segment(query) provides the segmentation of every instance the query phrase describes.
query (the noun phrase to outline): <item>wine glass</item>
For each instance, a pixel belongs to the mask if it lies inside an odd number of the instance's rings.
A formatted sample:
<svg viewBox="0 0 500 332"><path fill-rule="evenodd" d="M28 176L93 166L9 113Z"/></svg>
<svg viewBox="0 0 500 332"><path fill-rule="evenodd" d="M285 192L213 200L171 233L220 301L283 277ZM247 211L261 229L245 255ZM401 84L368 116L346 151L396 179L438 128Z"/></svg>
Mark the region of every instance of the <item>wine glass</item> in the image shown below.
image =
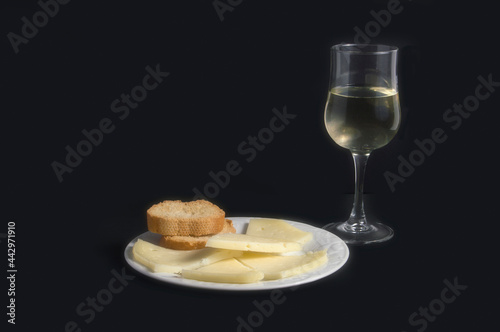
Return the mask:
<svg viewBox="0 0 500 332"><path fill-rule="evenodd" d="M331 47L331 71L329 91L324 118L327 131L336 144L350 150L354 159L355 179L355 193L352 211L347 221L327 224L323 228L337 235L349 244L364 244L387 241L395 234L391 228L381 223L371 221L366 218L363 201L363 187L365 168L371 151L384 146L394 137L399 127L401 117L396 73L397 47L392 46L369 44L340 44Z"/></svg>

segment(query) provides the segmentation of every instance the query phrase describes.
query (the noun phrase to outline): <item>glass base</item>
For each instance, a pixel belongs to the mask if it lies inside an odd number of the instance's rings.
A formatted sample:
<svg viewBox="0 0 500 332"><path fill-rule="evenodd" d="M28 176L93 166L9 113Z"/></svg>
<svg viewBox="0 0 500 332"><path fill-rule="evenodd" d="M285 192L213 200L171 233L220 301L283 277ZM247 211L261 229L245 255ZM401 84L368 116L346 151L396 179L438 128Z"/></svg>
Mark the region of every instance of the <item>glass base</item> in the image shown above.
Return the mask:
<svg viewBox="0 0 500 332"><path fill-rule="evenodd" d="M369 223L366 228L366 230L360 231L353 231L351 227L345 222L337 222L335 223L331 223L324 226L323 229L331 232L339 237L348 244L353 245L361 245L373 243L378 243L386 241L392 238L395 232L389 227L381 223L376 222L374 223Z"/></svg>

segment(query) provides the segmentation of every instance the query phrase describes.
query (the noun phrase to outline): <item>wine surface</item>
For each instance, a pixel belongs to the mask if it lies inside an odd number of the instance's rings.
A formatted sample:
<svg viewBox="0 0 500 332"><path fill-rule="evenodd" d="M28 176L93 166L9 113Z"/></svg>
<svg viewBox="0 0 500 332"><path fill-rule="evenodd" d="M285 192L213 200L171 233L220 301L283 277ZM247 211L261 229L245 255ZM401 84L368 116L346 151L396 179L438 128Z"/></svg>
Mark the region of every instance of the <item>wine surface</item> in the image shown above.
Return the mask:
<svg viewBox="0 0 500 332"><path fill-rule="evenodd" d="M391 89L380 87L368 87L347 86L333 88L329 94L325 110L325 122L327 130L332 139L339 145L350 150L354 153L367 154L373 150L381 147L387 144L395 136L400 124L400 109L398 92Z"/></svg>

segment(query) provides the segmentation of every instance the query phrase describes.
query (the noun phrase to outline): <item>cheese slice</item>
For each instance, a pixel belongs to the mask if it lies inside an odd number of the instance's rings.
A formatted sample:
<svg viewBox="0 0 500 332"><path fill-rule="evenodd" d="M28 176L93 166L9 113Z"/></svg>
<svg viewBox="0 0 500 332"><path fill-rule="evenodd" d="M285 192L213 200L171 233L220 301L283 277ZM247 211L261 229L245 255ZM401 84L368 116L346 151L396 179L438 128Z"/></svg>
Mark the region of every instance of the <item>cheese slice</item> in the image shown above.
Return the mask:
<svg viewBox="0 0 500 332"><path fill-rule="evenodd" d="M245 253L236 259L249 267L264 273L264 280L269 280L280 279L307 272L324 265L328 261L326 249L321 251L309 252L302 255L284 256L256 253Z"/></svg>
<svg viewBox="0 0 500 332"><path fill-rule="evenodd" d="M176 250L164 248L139 239L133 246L133 255L135 260L155 272L180 273L184 269L194 269L217 262L218 261L241 255L242 253L240 252L210 248L206 248L194 250Z"/></svg>
<svg viewBox="0 0 500 332"><path fill-rule="evenodd" d="M274 253L279 253L295 251L300 251L302 247L301 243L282 240L254 236L243 234L223 233L225 234L217 234L209 238L206 244L206 247L243 251L250 251Z"/></svg>
<svg viewBox="0 0 500 332"><path fill-rule="evenodd" d="M276 219L260 218L258 219L250 219L246 233L248 235L264 237L268 238L281 239L285 239L288 241L294 241L299 243L304 244L310 241L313 237L312 233L303 231L297 228L282 220Z"/></svg>
<svg viewBox="0 0 500 332"><path fill-rule="evenodd" d="M230 283L252 283L257 282L263 279L265 273L249 268L241 263L234 258L229 258L194 270L184 269L182 272L182 276L189 279L211 282Z"/></svg>

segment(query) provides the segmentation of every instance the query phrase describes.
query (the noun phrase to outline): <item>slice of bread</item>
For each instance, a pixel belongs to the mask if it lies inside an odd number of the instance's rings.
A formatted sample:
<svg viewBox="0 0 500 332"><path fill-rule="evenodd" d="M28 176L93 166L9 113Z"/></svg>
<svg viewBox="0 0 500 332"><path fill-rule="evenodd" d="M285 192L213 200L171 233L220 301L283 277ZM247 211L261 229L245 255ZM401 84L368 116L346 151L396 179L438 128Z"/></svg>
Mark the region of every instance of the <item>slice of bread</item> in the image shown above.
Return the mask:
<svg viewBox="0 0 500 332"><path fill-rule="evenodd" d="M181 250L191 250L204 248L207 241L213 235L208 235L206 236L163 236L161 237L159 245L166 248L170 249ZM231 220L227 219L222 230L220 233L235 233L236 231L233 225Z"/></svg>
<svg viewBox="0 0 500 332"><path fill-rule="evenodd" d="M149 231L163 235L176 236L201 236L215 234L221 232L225 224L225 212L215 205L205 200L200 200L188 202L183 202L179 200L168 200L154 205L147 210L147 223Z"/></svg>

